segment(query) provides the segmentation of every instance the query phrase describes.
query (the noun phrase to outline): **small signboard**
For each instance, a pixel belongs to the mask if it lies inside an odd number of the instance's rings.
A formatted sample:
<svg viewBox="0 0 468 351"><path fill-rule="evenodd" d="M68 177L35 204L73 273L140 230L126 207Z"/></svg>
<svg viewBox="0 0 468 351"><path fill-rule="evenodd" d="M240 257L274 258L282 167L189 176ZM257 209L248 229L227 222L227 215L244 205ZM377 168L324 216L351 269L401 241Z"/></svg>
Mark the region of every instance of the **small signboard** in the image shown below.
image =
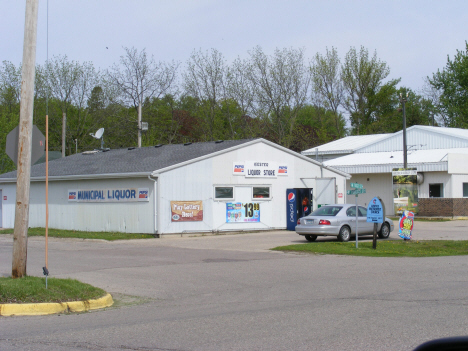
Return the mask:
<svg viewBox="0 0 468 351"><path fill-rule="evenodd" d="M359 189L363 189L363 185L359 183L352 183L350 184L351 188Z"/></svg>
<svg viewBox="0 0 468 351"><path fill-rule="evenodd" d="M366 189L352 189L347 191L347 195L354 195L366 193Z"/></svg>
<svg viewBox="0 0 468 351"><path fill-rule="evenodd" d="M370 202L367 208L367 222L374 223L382 223L384 222L385 212L384 205L381 200L377 197L374 197Z"/></svg>

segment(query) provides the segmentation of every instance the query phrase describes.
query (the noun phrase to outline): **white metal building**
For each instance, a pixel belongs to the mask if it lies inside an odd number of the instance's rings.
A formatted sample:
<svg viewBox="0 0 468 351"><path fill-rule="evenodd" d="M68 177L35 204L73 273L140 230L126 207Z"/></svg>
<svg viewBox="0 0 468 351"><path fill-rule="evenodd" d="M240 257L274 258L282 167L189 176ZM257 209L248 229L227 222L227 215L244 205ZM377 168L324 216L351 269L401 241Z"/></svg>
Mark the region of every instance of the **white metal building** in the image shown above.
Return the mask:
<svg viewBox="0 0 468 351"><path fill-rule="evenodd" d="M362 183L368 192L358 196L358 202L365 206L375 196L381 196L389 215L394 215L392 181L392 169L403 167L403 133L400 131L395 133L346 137L302 152L303 155L322 161L325 165L330 166L352 175L347 184L347 190L350 190L350 182ZM436 198L453 199L468 198L468 130L463 129L422 126L413 126L407 129L407 166L417 168L418 178L418 199ZM355 198L349 196L346 202L354 204Z"/></svg>
<svg viewBox="0 0 468 351"><path fill-rule="evenodd" d="M254 230L286 228L287 216L286 189L291 188L304 188L313 189L313 209L322 203L344 202L345 186L349 174L334 169L264 139L257 139L169 145L159 145L152 147L86 152L49 162L49 224L51 228L91 231L111 231L158 234ZM45 227L45 164L32 166L31 175L30 208L29 227ZM0 210L3 227L13 227L14 219L16 188L16 171L0 175Z"/></svg>

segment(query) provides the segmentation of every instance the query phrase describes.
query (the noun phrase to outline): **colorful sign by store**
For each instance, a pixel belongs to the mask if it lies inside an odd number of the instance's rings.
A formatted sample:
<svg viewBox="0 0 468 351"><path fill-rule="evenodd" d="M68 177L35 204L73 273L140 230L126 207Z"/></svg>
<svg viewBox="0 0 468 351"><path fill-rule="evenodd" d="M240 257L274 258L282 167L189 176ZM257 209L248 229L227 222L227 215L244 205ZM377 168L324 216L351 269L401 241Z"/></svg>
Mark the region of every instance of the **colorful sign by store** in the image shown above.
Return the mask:
<svg viewBox="0 0 468 351"><path fill-rule="evenodd" d="M171 201L171 222L177 222L198 221L203 221L203 201Z"/></svg>
<svg viewBox="0 0 468 351"><path fill-rule="evenodd" d="M239 203L226 203L226 223L254 222L260 222L260 203L243 203L237 202Z"/></svg>
<svg viewBox="0 0 468 351"><path fill-rule="evenodd" d="M404 239L407 240L411 240L412 238L412 231L414 224L414 213L409 211L405 210L402 215L399 221L399 236Z"/></svg>
<svg viewBox="0 0 468 351"><path fill-rule="evenodd" d="M396 168L392 170L393 186L393 195L394 211L395 215L401 215L405 211L411 211L414 213L418 213L418 198L417 175L417 168Z"/></svg>
<svg viewBox="0 0 468 351"><path fill-rule="evenodd" d="M149 188L121 188L119 189L94 189L68 190L68 201L73 202L136 202L149 201Z"/></svg>
<svg viewBox="0 0 468 351"><path fill-rule="evenodd" d="M241 175L250 178L275 178L278 176L288 176L288 166L285 164L278 164L277 162L255 161L240 161L238 162L233 162L233 175Z"/></svg>

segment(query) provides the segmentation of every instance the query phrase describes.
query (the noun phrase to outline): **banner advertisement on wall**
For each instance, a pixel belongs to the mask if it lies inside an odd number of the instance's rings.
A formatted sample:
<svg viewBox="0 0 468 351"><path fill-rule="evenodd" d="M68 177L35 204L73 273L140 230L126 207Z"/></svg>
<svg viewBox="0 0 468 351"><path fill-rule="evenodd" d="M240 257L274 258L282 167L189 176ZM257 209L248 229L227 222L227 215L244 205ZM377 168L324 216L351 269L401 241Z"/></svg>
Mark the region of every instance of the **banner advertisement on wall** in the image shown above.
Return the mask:
<svg viewBox="0 0 468 351"><path fill-rule="evenodd" d="M393 199L395 215L401 215L406 210L414 213L418 213L418 199L417 176L417 168L394 168L392 172L393 184Z"/></svg>
<svg viewBox="0 0 468 351"><path fill-rule="evenodd" d="M288 166L285 164L279 164L276 162L254 161L246 161L244 162L240 161L238 162L233 162L233 175L241 175L250 178L275 178L278 176L288 176Z"/></svg>
<svg viewBox="0 0 468 351"><path fill-rule="evenodd" d="M245 222L260 222L260 203L243 203L237 202L239 203L226 203L226 223Z"/></svg>
<svg viewBox="0 0 468 351"><path fill-rule="evenodd" d="M123 188L119 189L92 189L68 190L68 201L71 202L134 202L149 201L149 188Z"/></svg>
<svg viewBox="0 0 468 351"><path fill-rule="evenodd" d="M203 221L203 201L171 201L171 222L177 222L198 221Z"/></svg>

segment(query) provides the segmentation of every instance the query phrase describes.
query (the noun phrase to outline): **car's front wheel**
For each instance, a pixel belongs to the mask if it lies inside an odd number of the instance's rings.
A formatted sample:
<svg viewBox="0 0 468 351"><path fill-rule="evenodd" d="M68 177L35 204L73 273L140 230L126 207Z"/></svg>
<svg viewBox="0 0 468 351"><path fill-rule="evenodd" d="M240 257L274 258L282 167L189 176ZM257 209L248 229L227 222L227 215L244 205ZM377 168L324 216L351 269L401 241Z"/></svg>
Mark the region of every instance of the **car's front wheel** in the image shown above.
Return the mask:
<svg viewBox="0 0 468 351"><path fill-rule="evenodd" d="M341 242L345 242L349 241L351 233L350 228L347 226L343 226L340 230L338 237L338 238Z"/></svg>
<svg viewBox="0 0 468 351"><path fill-rule="evenodd" d="M388 224L389 223L383 223L380 231L378 235L379 235L379 238L384 239L388 238L390 234L390 228Z"/></svg>
<svg viewBox="0 0 468 351"><path fill-rule="evenodd" d="M317 238L317 235L305 235L305 239L310 242L314 242Z"/></svg>

